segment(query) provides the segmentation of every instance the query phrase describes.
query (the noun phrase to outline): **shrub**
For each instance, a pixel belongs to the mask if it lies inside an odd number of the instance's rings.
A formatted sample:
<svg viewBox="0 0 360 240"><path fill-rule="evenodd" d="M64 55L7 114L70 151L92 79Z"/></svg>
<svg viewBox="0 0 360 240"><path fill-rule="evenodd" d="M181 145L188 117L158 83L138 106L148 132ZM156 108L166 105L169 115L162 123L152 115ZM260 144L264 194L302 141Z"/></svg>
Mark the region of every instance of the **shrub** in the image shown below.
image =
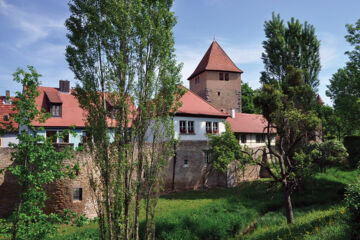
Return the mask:
<svg viewBox="0 0 360 240"><path fill-rule="evenodd" d="M360 136L346 136L344 139L344 144L349 154L348 161L349 161L349 165L354 168L359 166L360 156Z"/></svg>
<svg viewBox="0 0 360 240"><path fill-rule="evenodd" d="M360 239L360 183L359 178L356 183L351 184L346 188L345 199L350 215L350 224L352 228L355 239Z"/></svg>

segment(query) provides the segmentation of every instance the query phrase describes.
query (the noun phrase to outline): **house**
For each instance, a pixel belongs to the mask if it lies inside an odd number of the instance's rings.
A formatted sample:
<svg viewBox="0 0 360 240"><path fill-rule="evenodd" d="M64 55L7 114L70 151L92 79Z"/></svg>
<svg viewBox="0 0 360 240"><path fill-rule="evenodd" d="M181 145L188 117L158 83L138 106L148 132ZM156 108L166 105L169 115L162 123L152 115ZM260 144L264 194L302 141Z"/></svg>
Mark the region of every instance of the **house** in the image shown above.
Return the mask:
<svg viewBox="0 0 360 240"><path fill-rule="evenodd" d="M18 124L14 123L11 118L9 114L15 113L12 108L14 107L13 102L15 99L14 97L10 97L10 92L8 89L5 96L0 96L0 128L2 129L3 133L4 134L0 134L0 148L3 147L9 147L9 143L18 143L17 135L18 131Z"/></svg>
<svg viewBox="0 0 360 240"><path fill-rule="evenodd" d="M225 132L225 121L228 116L226 113L222 112L190 90L188 90L180 99L182 105L178 110L174 117L175 138L179 140L175 148L176 156L168 161L168 166L166 170L165 188L174 190L177 189L195 189L207 186L226 186L226 180L222 175L216 174L207 175L211 161L211 156L209 150L209 141L208 134L220 134Z"/></svg>
<svg viewBox="0 0 360 240"><path fill-rule="evenodd" d="M263 116L259 114L237 113L233 113L225 120L231 124L232 130L239 141L240 145L249 147L250 148L257 148L266 146L267 136L267 121ZM273 129L270 129L271 141L271 145L275 146L275 133Z"/></svg>

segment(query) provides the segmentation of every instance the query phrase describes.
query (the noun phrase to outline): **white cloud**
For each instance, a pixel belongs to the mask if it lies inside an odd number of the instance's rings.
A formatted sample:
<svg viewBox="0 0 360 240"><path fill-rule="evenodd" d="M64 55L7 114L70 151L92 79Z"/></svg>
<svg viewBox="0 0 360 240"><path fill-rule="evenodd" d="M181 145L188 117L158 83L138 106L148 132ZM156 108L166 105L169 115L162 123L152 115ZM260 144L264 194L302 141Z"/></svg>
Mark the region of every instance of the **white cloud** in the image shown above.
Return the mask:
<svg viewBox="0 0 360 240"><path fill-rule="evenodd" d="M39 14L27 12L13 5L6 3L5 0L0 0L0 14L6 16L8 20L12 23L14 27L20 29L23 34L16 42L16 47L21 48L29 45L47 37L54 31L61 31L65 30L64 24L65 18L55 19L51 17L46 16L43 14Z"/></svg>

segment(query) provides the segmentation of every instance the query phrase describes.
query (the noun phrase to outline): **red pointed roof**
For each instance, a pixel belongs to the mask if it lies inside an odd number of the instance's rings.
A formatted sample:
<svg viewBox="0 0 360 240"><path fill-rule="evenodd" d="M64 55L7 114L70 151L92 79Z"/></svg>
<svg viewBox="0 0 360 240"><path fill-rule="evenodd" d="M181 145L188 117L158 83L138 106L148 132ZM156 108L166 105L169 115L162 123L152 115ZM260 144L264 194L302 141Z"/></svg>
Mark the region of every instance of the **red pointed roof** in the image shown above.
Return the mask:
<svg viewBox="0 0 360 240"><path fill-rule="evenodd" d="M319 104L324 105L324 101L322 99L320 95L318 95L316 99L316 102Z"/></svg>
<svg viewBox="0 0 360 240"><path fill-rule="evenodd" d="M224 118L228 117L228 114L220 111L206 101L202 98L190 90L186 89L187 91L180 99L179 101L182 102L182 106L180 107L176 113L176 115L188 115L218 117Z"/></svg>
<svg viewBox="0 0 360 240"><path fill-rule="evenodd" d="M207 51L197 67L193 73L188 79L189 80L195 76L201 73L206 70L223 71L232 72L243 73L243 71L238 68L225 52L218 43L214 40Z"/></svg>

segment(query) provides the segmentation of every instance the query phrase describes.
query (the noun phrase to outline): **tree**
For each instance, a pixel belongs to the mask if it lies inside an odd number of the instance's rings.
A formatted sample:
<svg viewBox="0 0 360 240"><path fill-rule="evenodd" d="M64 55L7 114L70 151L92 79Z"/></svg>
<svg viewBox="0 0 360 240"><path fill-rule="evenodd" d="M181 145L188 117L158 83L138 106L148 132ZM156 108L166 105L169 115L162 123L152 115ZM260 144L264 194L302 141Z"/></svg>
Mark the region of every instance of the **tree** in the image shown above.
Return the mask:
<svg viewBox="0 0 360 240"><path fill-rule="evenodd" d="M318 116L321 121L321 133L322 139L323 141L327 139L332 139L336 137L340 140L343 130L340 120L332 107L326 105L320 104L315 104L314 108Z"/></svg>
<svg viewBox="0 0 360 240"><path fill-rule="evenodd" d="M241 89L242 97L242 112L245 113L260 113L260 109L256 108L255 107L253 100L255 95L255 91L250 87L248 83L242 83Z"/></svg>
<svg viewBox="0 0 360 240"><path fill-rule="evenodd" d="M89 175L97 198L100 230L102 239L139 239L140 200L144 197L146 209L146 224L145 239L154 238L154 223L155 209L161 183L161 171L167 160L173 154L174 132L171 112L176 111L178 99L182 96L183 89L176 86L180 83L180 73L181 66L176 63L174 53L174 41L172 31L176 21L174 15L170 10L173 1L163 0L158 1L142 0L74 0L69 3L71 15L66 22L70 43L66 51L66 57L71 69L80 83L75 94L81 106L87 113L87 127L92 141L88 141L88 149L92 154L95 166L94 171ZM149 128L153 134L149 136Z"/></svg>
<svg viewBox="0 0 360 240"><path fill-rule="evenodd" d="M50 116L38 109L34 99L40 94L37 90L40 76L33 67L29 66L27 72L19 68L13 75L15 79L13 80L23 85L23 92L16 92L16 100L12 103L15 105L14 109L16 113L10 116L23 130L18 134L19 144L11 144L14 150L10 157L14 164L5 169L16 177L21 189L20 200L15 209L11 218L12 226L11 231L12 235L12 239L44 239L52 236L57 233L57 226L53 223L60 222L61 218L56 214L52 214L48 215L44 213L45 203L47 197L45 189L45 185L66 177L75 177L75 167L65 166L64 161L72 157L71 150L68 148L60 152L56 151L51 141L36 133L39 131L32 124L33 121L39 121L44 122Z"/></svg>
<svg viewBox="0 0 360 240"><path fill-rule="evenodd" d="M262 59L265 66L265 71L262 71L261 82L266 83L275 83L279 86L286 76L288 66L291 65L298 69L302 69L302 77L305 83L311 86L316 93L319 82L318 75L321 69L320 60L320 43L315 34L315 28L306 22L303 24L293 18L285 25L279 14L276 16L274 12L270 21L265 21L264 28L267 40L263 41L263 46L265 51L262 55Z"/></svg>
<svg viewBox="0 0 360 240"><path fill-rule="evenodd" d="M226 128L225 132L219 135L208 135L210 139L210 146L209 151L211 154L211 168L216 171L224 173L228 170L229 165L232 161L236 161L240 167L244 167L245 163L249 160L243 153L243 151L239 143L231 129L230 123L226 122L225 124Z"/></svg>
<svg viewBox="0 0 360 240"><path fill-rule="evenodd" d="M358 101L360 97L360 86L359 82L360 76L360 18L355 25L350 24L346 25L348 33L345 37L346 39L354 49L345 53L349 57L349 61L347 62L345 67L341 68L334 74L330 80L330 84L326 93L333 101L336 115L340 118L341 125L344 130L344 134L348 135L353 134L359 134L360 128L358 127L360 124L360 105Z"/></svg>
<svg viewBox="0 0 360 240"><path fill-rule="evenodd" d="M259 93L254 100L256 106L260 107L267 122L266 132L267 138L266 154L269 154L275 160L267 161L258 161L257 163L268 171L274 180L282 184L287 221L290 224L294 223L293 209L292 205L291 196L295 189L299 186L304 168L309 167L307 163L302 161L295 157L296 153L311 140L319 125L319 120L308 103L314 101L315 97L314 91L308 84L304 83L302 71L289 65L285 76L279 86L264 83ZM275 129L278 137L276 147L271 146L271 134ZM272 168L272 164L277 164L280 174L275 171L276 168Z"/></svg>

